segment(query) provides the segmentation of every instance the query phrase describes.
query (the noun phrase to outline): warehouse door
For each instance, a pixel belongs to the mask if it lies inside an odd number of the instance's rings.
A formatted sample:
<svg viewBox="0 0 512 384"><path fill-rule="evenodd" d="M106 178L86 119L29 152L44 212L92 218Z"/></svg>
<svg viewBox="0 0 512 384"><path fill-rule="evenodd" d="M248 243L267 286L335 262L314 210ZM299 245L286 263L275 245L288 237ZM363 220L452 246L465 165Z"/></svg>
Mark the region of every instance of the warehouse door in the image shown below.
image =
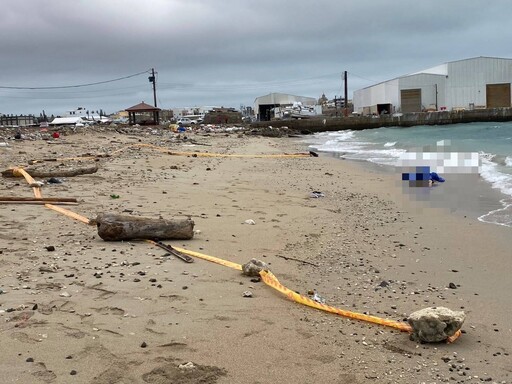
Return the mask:
<svg viewBox="0 0 512 384"><path fill-rule="evenodd" d="M486 102L487 108L511 107L511 86L509 82L505 84L486 84Z"/></svg>
<svg viewBox="0 0 512 384"><path fill-rule="evenodd" d="M401 110L403 113L414 112L421 112L422 108L421 97L421 89L408 89L406 90L401 90Z"/></svg>

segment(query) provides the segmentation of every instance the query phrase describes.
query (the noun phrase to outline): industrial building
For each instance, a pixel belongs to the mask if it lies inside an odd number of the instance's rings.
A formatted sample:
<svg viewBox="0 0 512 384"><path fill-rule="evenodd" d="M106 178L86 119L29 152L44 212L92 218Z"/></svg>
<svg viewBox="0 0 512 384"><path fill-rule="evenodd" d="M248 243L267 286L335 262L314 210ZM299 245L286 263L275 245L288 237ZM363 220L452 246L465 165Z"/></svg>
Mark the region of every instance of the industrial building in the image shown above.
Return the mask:
<svg viewBox="0 0 512 384"><path fill-rule="evenodd" d="M317 99L309 97L297 96L288 94L278 93L270 93L270 94L256 98L254 104L254 110L259 121L266 121L271 120L271 111L273 108L280 107L291 106L295 103L300 103L305 106L315 106L317 103Z"/></svg>
<svg viewBox="0 0 512 384"><path fill-rule="evenodd" d="M487 57L478 57L449 62L415 73L403 76L355 91L353 97L354 111L364 115L374 115L431 111L451 111L511 107L512 59Z"/></svg>

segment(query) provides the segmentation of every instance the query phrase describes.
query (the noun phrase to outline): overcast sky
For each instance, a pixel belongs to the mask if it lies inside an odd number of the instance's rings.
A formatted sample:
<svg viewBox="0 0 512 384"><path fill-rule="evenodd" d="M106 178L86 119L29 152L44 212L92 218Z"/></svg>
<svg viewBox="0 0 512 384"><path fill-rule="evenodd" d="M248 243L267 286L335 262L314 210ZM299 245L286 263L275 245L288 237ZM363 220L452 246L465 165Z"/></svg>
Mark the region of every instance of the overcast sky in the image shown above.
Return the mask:
<svg viewBox="0 0 512 384"><path fill-rule="evenodd" d="M46 87L69 86L113 80L153 69L157 72L157 101L160 108L214 105L238 108L242 105L253 105L255 98L273 92L279 92L318 98L324 93L330 99L343 93L342 72L348 71L349 99L354 90L443 63L478 56L512 58L511 0L439 0L429 1L393 0L150 0L2 0L0 10L0 113L11 114L59 114L83 105L86 109L116 112L143 101L153 105L153 96L147 73L96 86L41 90L9 89L4 87Z"/></svg>

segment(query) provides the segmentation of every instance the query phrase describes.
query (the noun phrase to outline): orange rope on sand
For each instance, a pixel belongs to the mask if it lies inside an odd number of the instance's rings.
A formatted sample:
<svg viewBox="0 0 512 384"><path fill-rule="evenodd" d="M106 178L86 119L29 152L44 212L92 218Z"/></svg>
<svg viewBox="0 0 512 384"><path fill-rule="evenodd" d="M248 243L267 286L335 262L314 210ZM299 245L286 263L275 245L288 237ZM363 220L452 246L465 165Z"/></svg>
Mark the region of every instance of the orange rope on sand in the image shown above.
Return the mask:
<svg viewBox="0 0 512 384"><path fill-rule="evenodd" d="M412 328L409 324L392 320L380 318L375 316L344 310L331 306L317 302L309 298L299 294L289 289L280 283L276 276L269 271L262 270L260 275L264 283L288 297L291 300L300 304L334 314L348 318L372 323L389 327L405 332L412 333ZM215 257L177 247L173 247L179 252L205 260L237 270L242 270L242 265ZM90 224L90 220L87 218L69 210L50 204L45 204L45 207L56 211L76 220L80 221L86 224ZM15 168L12 173L16 176L23 176L30 185L36 181L22 168ZM452 343L462 334L459 329L455 334L447 339L447 343ZM41 191L39 187L34 187L34 193L36 197L41 198ZM151 240L147 243L153 243Z"/></svg>
<svg viewBox="0 0 512 384"><path fill-rule="evenodd" d="M349 318L386 326L394 328L404 332L412 332L412 328L409 324L381 318L375 316L367 315L355 312L344 310L320 303L297 293L283 286L273 274L269 271L261 271L260 275L263 281L268 285L287 296L291 300L301 304L327 312Z"/></svg>

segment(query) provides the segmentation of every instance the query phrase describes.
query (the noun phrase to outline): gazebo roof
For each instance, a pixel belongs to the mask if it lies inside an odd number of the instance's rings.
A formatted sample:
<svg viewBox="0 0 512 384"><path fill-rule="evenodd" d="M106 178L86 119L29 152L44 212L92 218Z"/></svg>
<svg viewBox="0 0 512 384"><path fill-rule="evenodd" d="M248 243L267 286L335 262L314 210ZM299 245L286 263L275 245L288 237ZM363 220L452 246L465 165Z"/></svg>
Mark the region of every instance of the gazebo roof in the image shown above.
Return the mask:
<svg viewBox="0 0 512 384"><path fill-rule="evenodd" d="M131 112L146 112L159 111L162 109L154 107L143 102L142 102L138 104L126 109L126 111Z"/></svg>

